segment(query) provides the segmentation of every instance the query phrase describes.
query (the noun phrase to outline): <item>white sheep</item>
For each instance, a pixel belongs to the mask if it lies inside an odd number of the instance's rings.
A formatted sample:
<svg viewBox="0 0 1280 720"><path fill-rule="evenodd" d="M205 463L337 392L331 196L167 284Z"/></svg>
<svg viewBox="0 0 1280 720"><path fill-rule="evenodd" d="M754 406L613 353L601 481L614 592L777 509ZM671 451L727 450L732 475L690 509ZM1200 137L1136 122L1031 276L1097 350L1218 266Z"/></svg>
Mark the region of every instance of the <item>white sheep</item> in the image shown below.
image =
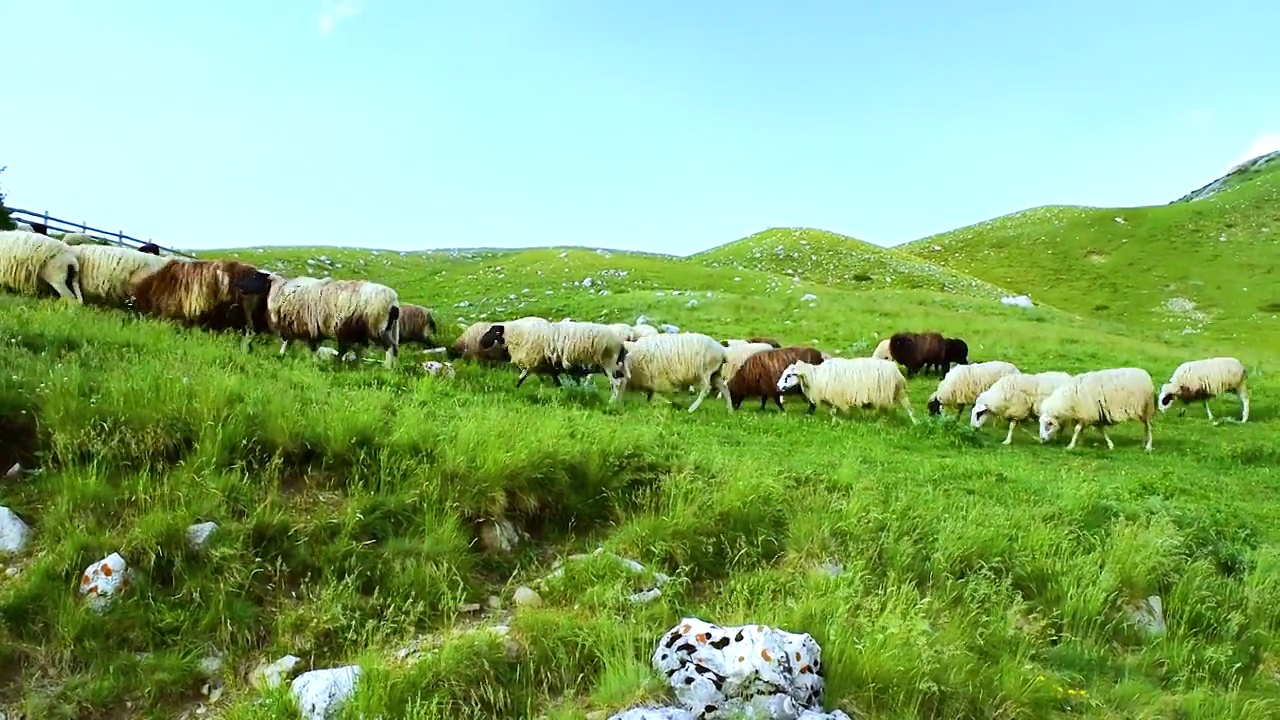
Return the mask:
<svg viewBox="0 0 1280 720"><path fill-rule="evenodd" d="M0 231L0 286L28 295L37 295L42 282L48 284L63 298L83 302L79 278L79 263L69 246L61 241L38 233L19 230Z"/></svg>
<svg viewBox="0 0 1280 720"><path fill-rule="evenodd" d="M638 323L632 327L632 333L635 341L637 341L645 337L655 336L659 334L658 329L652 325L644 323Z"/></svg>
<svg viewBox="0 0 1280 720"><path fill-rule="evenodd" d="M635 342L626 355L621 390L632 389L646 393L650 402L655 392L661 394L682 391L692 386L698 388L698 395L687 411L695 411L714 385L732 411L731 399L722 374L728 352L719 342L707 335L698 333L648 335Z"/></svg>
<svg viewBox="0 0 1280 720"><path fill-rule="evenodd" d="M134 284L175 260L137 251L131 248L92 244L78 244L70 247L79 265L79 279L83 296L106 304L121 305L128 301Z"/></svg>
<svg viewBox="0 0 1280 720"><path fill-rule="evenodd" d="M386 348L385 366L391 368L395 366L399 344L399 300L396 291L386 285L360 280L321 279L306 277L287 279L277 276L268 279L270 286L267 298L267 318L270 329L282 339L280 354L284 354L293 340L305 340L314 350L324 338L337 340L339 354L344 354L351 345L362 346L371 342Z"/></svg>
<svg viewBox="0 0 1280 720"><path fill-rule="evenodd" d="M943 407L957 407L962 417L966 406L973 404L977 397L1001 378L1008 375L1018 374L1020 370L1014 364L1004 361L988 361L966 365L957 365L951 368L939 383L936 390L927 401L928 412L932 415L939 415Z"/></svg>
<svg viewBox="0 0 1280 720"><path fill-rule="evenodd" d="M896 407L905 410L914 425L915 420L906 389L906 380L895 362L874 358L830 358L817 365L801 361L793 363L784 370L777 383L778 392L785 392L798 385L809 403L809 413L813 414L818 404L826 403L843 412L856 407L870 407L881 409Z"/></svg>
<svg viewBox="0 0 1280 720"><path fill-rule="evenodd" d="M726 351L726 359L721 375L722 379L727 383L731 380L748 358L757 353L774 349L772 345L765 343L750 343L744 342L740 344L731 344Z"/></svg>
<svg viewBox="0 0 1280 720"><path fill-rule="evenodd" d="M607 326L618 335L623 341L634 341L638 339L635 334L634 328L630 325L626 323L614 323Z"/></svg>
<svg viewBox="0 0 1280 720"><path fill-rule="evenodd" d="M1136 419L1144 424L1145 432L1144 450L1152 451L1152 419L1155 414L1155 386L1148 372L1139 368L1112 368L1083 373L1075 376L1052 392L1041 404L1039 416L1041 442L1047 442L1067 424L1075 422L1075 429L1067 449L1073 449L1085 427L1098 426L1110 450L1114 447L1105 427Z"/></svg>
<svg viewBox="0 0 1280 720"><path fill-rule="evenodd" d="M1161 386L1156 403L1161 413L1165 413L1175 400L1181 400L1184 404L1199 400L1203 401L1208 418L1213 422L1214 418L1209 406L1209 399L1225 393L1234 392L1243 405L1241 423L1247 422L1250 410L1250 404L1247 387L1247 371L1243 363L1234 357L1215 357L1206 359L1184 362L1175 369L1168 383Z"/></svg>
<svg viewBox="0 0 1280 720"><path fill-rule="evenodd" d="M15 230L23 231L28 232L35 232L34 227L28 223L19 221L15 222Z"/></svg>
<svg viewBox="0 0 1280 720"><path fill-rule="evenodd" d="M975 400L971 415L971 426L980 429L989 417L1001 417L1009 420L1009 429L1003 444L1011 444L1015 428L1022 421L1039 416L1041 404L1048 395L1071 379L1071 374L1057 371L1049 371L1040 373L1020 373L1007 375L998 379L992 386L979 394Z"/></svg>
<svg viewBox="0 0 1280 720"><path fill-rule="evenodd" d="M891 360L892 356L890 350L890 338L884 338L876 347L871 357L884 360Z"/></svg>
<svg viewBox="0 0 1280 720"><path fill-rule="evenodd" d="M577 376L594 371L601 371L608 377L613 388L611 402L617 399L623 372L622 362L625 355L623 340L606 326L594 323L569 322L545 323L528 322L494 323L480 340L480 350L491 351L496 347L504 347L509 354L511 363L522 369L515 387L520 386L531 373L547 374L557 386L562 372Z"/></svg>

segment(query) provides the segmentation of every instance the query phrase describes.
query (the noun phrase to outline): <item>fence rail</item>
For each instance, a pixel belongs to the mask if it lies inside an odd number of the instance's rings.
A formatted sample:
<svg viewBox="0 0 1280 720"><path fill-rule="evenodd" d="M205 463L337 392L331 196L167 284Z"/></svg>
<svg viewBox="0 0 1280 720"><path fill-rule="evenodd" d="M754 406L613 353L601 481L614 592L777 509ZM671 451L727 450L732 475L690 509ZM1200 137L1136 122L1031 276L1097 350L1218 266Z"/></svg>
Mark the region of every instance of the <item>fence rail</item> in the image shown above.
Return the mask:
<svg viewBox="0 0 1280 720"><path fill-rule="evenodd" d="M45 212L41 213L15 208L8 208L13 220L24 222L33 226L38 233L48 234L49 230L66 233L81 233L102 241L119 246L136 248L149 244L155 245L162 251L191 258L196 256L179 250L158 245L149 240L143 240L124 234L122 230L114 232L91 227L83 223L78 223L54 217Z"/></svg>

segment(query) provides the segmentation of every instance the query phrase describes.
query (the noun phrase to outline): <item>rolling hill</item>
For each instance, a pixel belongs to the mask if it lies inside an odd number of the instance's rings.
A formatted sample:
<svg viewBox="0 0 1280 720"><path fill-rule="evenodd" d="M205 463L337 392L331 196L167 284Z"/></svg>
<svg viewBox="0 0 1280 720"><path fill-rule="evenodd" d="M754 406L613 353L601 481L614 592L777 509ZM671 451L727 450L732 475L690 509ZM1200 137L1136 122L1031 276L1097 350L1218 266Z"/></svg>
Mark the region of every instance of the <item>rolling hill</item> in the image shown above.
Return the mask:
<svg viewBox="0 0 1280 720"><path fill-rule="evenodd" d="M1247 165L1176 202L1160 206L1113 208L1054 206L1030 209L902 245L900 251L997 284L1073 313L1109 319L1137 327L1160 327L1164 335L1201 333L1239 347L1262 337L1269 343L1280 341L1280 153Z"/></svg>

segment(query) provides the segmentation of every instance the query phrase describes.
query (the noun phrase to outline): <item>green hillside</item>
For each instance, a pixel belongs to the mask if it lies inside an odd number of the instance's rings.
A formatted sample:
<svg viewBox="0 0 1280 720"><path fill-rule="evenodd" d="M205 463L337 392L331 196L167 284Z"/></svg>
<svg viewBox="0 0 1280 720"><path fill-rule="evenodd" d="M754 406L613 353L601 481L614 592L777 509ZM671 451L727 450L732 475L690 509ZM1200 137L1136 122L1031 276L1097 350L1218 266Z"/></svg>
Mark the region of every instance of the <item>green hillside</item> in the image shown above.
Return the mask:
<svg viewBox="0 0 1280 720"><path fill-rule="evenodd" d="M767 272L797 281L858 290L919 289L989 298L995 298L1009 294L989 283L914 257L835 233L807 228L773 228L692 256L690 260L712 268Z"/></svg>
<svg viewBox="0 0 1280 720"><path fill-rule="evenodd" d="M604 387L555 389L540 379L515 390L513 372L458 363L455 379L428 377L408 349L395 370L321 360L297 346L283 359L267 336L242 353L239 341L116 312L0 294L0 466L16 460L41 472L0 480L0 501L33 527L30 547L0 564L0 712L27 718L297 718L287 687L261 691L250 681L256 667L293 653L303 670L359 663L363 672L344 718L598 718L669 694L648 660L660 635L686 614L722 624L762 623L812 635L821 644L827 706L866 718L1190 717L1259 720L1280 715L1280 484L1273 398L1280 392L1275 348L1257 345L1242 351L1257 401L1249 424L1208 424L1199 408L1158 418L1153 454L1140 451L1140 426L1114 427L1112 452L1092 433L1070 454L1061 440L1041 446L1027 425L1003 448L1004 427L981 429L927 417L923 404L938 378L920 376L909 383L919 425L898 415L806 416L799 401L763 414L751 402L732 415L714 398L693 414L633 395L610 407ZM637 314L722 338L761 333L842 353L867 353L876 339L899 327L939 327L967 339L976 359L1009 359L1028 371L1137 365L1162 381L1179 362L1214 349L1202 334L1150 341L1128 327L1045 307L1011 308L981 294L895 287L864 293L758 270L657 256L584 250L398 252L315 248L227 252L269 269L376 279L435 309L448 330L480 317L524 315L634 321ZM101 615L86 609L75 591L82 569L115 551L133 568L130 592ZM1126 605L1149 594L1162 597L1168 632L1149 639L1129 620ZM648 570L637 577L605 558L568 563L561 578L544 581L560 559L599 547L642 562ZM186 546L186 526L209 519L220 525L206 550ZM492 543L492 520L508 521L526 535L513 550ZM653 583L652 571L673 576L650 604L627 599ZM536 588L541 604L515 605L518 587ZM1240 412L1231 398L1213 402L1219 416Z"/></svg>
<svg viewBox="0 0 1280 720"><path fill-rule="evenodd" d="M1166 335L1201 334L1242 348L1263 338L1268 343L1280 342L1280 161L1244 168L1199 194L1167 205L1130 208L1043 207L1020 212L903 245L901 251L976 276L1073 313L1109 319L1136 327L1159 327Z"/></svg>

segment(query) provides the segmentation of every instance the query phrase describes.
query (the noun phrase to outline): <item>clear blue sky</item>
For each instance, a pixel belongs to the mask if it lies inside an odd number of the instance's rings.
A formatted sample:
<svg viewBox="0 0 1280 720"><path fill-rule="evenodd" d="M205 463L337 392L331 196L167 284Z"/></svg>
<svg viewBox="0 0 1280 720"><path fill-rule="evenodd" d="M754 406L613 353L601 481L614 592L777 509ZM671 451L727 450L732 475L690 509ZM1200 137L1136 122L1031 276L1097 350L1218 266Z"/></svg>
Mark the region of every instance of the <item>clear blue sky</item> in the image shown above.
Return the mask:
<svg viewBox="0 0 1280 720"><path fill-rule="evenodd" d="M717 0L328 0L130 1L0 0L10 104L0 118L0 182L12 206L43 210L191 249L256 244L338 244L404 249L468 246L588 245L687 254L773 226L814 225L887 246L1043 203L1135 205L1167 202L1215 178L1257 142L1280 144L1280 54L1274 42L1280 7L1276 0L1136 2L904 2Z"/></svg>

